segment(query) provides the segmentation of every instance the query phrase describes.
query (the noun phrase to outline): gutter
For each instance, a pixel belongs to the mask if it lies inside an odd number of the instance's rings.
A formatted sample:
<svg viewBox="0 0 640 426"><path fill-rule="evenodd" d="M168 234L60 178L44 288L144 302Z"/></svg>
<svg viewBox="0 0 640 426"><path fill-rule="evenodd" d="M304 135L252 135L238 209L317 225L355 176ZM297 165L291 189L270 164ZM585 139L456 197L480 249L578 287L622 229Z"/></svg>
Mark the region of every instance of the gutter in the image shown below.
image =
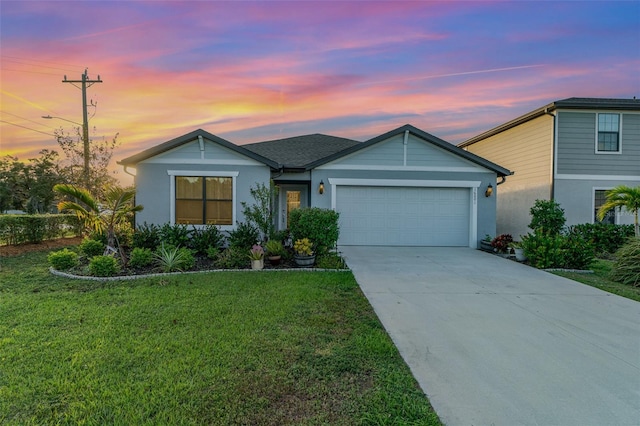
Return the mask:
<svg viewBox="0 0 640 426"><path fill-rule="evenodd" d="M553 117L553 122L552 147L551 160L550 193L550 200L555 200L555 181L556 159L556 146L557 142L556 138L557 128L556 130L557 122L557 115L546 110L544 114Z"/></svg>

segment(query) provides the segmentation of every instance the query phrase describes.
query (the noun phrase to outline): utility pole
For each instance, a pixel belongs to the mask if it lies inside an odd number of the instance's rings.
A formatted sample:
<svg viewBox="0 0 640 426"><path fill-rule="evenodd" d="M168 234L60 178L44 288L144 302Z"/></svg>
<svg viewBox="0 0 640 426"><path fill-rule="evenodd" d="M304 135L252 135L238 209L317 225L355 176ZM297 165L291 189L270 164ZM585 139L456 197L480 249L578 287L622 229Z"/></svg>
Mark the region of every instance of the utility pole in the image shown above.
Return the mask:
<svg viewBox="0 0 640 426"><path fill-rule="evenodd" d="M86 68L81 80L67 80L66 74L64 77L63 83L70 83L82 90L83 116L83 130L84 158L84 177L85 185L88 185L89 181L89 161L90 157L88 123L87 106L87 100L86 89L96 83L103 83L98 74L97 80L89 80L88 76ZM81 86L77 86L77 84L81 84Z"/></svg>

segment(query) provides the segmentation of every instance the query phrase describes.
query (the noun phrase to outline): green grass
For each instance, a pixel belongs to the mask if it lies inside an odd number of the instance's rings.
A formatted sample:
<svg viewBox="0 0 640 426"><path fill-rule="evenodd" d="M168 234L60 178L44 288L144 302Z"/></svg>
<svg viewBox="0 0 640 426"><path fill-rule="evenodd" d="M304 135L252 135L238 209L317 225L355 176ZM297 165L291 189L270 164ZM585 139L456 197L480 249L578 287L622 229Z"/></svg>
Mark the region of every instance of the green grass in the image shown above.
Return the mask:
<svg viewBox="0 0 640 426"><path fill-rule="evenodd" d="M335 424L440 425L439 420L349 272L273 272L267 273L233 272L187 275L118 282L77 281L51 276L47 273L46 253L34 253L14 258L0 258L0 424L121 424L216 425L239 424L275 425L292 424Z"/></svg>
<svg viewBox="0 0 640 426"><path fill-rule="evenodd" d="M635 287L613 281L609 279L609 274L612 268L613 262L609 260L598 259L591 264L589 268L595 272L592 274L565 272L558 271L554 274L561 276L589 285L614 294L640 302L640 287Z"/></svg>

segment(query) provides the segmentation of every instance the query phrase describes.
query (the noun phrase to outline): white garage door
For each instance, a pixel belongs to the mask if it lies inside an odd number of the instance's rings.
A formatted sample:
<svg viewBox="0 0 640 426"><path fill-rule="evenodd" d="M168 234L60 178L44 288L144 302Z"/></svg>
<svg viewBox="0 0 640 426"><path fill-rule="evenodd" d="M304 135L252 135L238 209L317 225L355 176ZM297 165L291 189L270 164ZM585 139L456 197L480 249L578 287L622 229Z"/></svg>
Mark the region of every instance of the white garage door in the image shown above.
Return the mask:
<svg viewBox="0 0 640 426"><path fill-rule="evenodd" d="M470 208L470 188L379 187L357 186L338 186L336 196L336 209L340 214L340 235L339 244L344 245L432 246L469 246Z"/></svg>

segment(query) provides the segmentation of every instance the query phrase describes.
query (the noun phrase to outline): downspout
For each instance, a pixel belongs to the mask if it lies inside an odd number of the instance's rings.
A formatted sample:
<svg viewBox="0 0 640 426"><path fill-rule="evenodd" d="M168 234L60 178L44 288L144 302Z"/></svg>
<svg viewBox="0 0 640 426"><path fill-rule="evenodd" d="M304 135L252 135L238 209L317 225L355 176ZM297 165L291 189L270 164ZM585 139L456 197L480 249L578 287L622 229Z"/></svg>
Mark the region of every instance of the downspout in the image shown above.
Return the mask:
<svg viewBox="0 0 640 426"><path fill-rule="evenodd" d="M200 135L198 135L199 146L201 154L201 159L204 159L204 153L205 147L203 139L204 138Z"/></svg>
<svg viewBox="0 0 640 426"><path fill-rule="evenodd" d="M556 138L557 128L556 130L557 122L557 118L556 114L551 113L545 108L545 114L553 117L553 128L552 141L551 164L551 171L550 182L551 180L550 189L550 200L554 200L555 196L555 178L556 156Z"/></svg>

